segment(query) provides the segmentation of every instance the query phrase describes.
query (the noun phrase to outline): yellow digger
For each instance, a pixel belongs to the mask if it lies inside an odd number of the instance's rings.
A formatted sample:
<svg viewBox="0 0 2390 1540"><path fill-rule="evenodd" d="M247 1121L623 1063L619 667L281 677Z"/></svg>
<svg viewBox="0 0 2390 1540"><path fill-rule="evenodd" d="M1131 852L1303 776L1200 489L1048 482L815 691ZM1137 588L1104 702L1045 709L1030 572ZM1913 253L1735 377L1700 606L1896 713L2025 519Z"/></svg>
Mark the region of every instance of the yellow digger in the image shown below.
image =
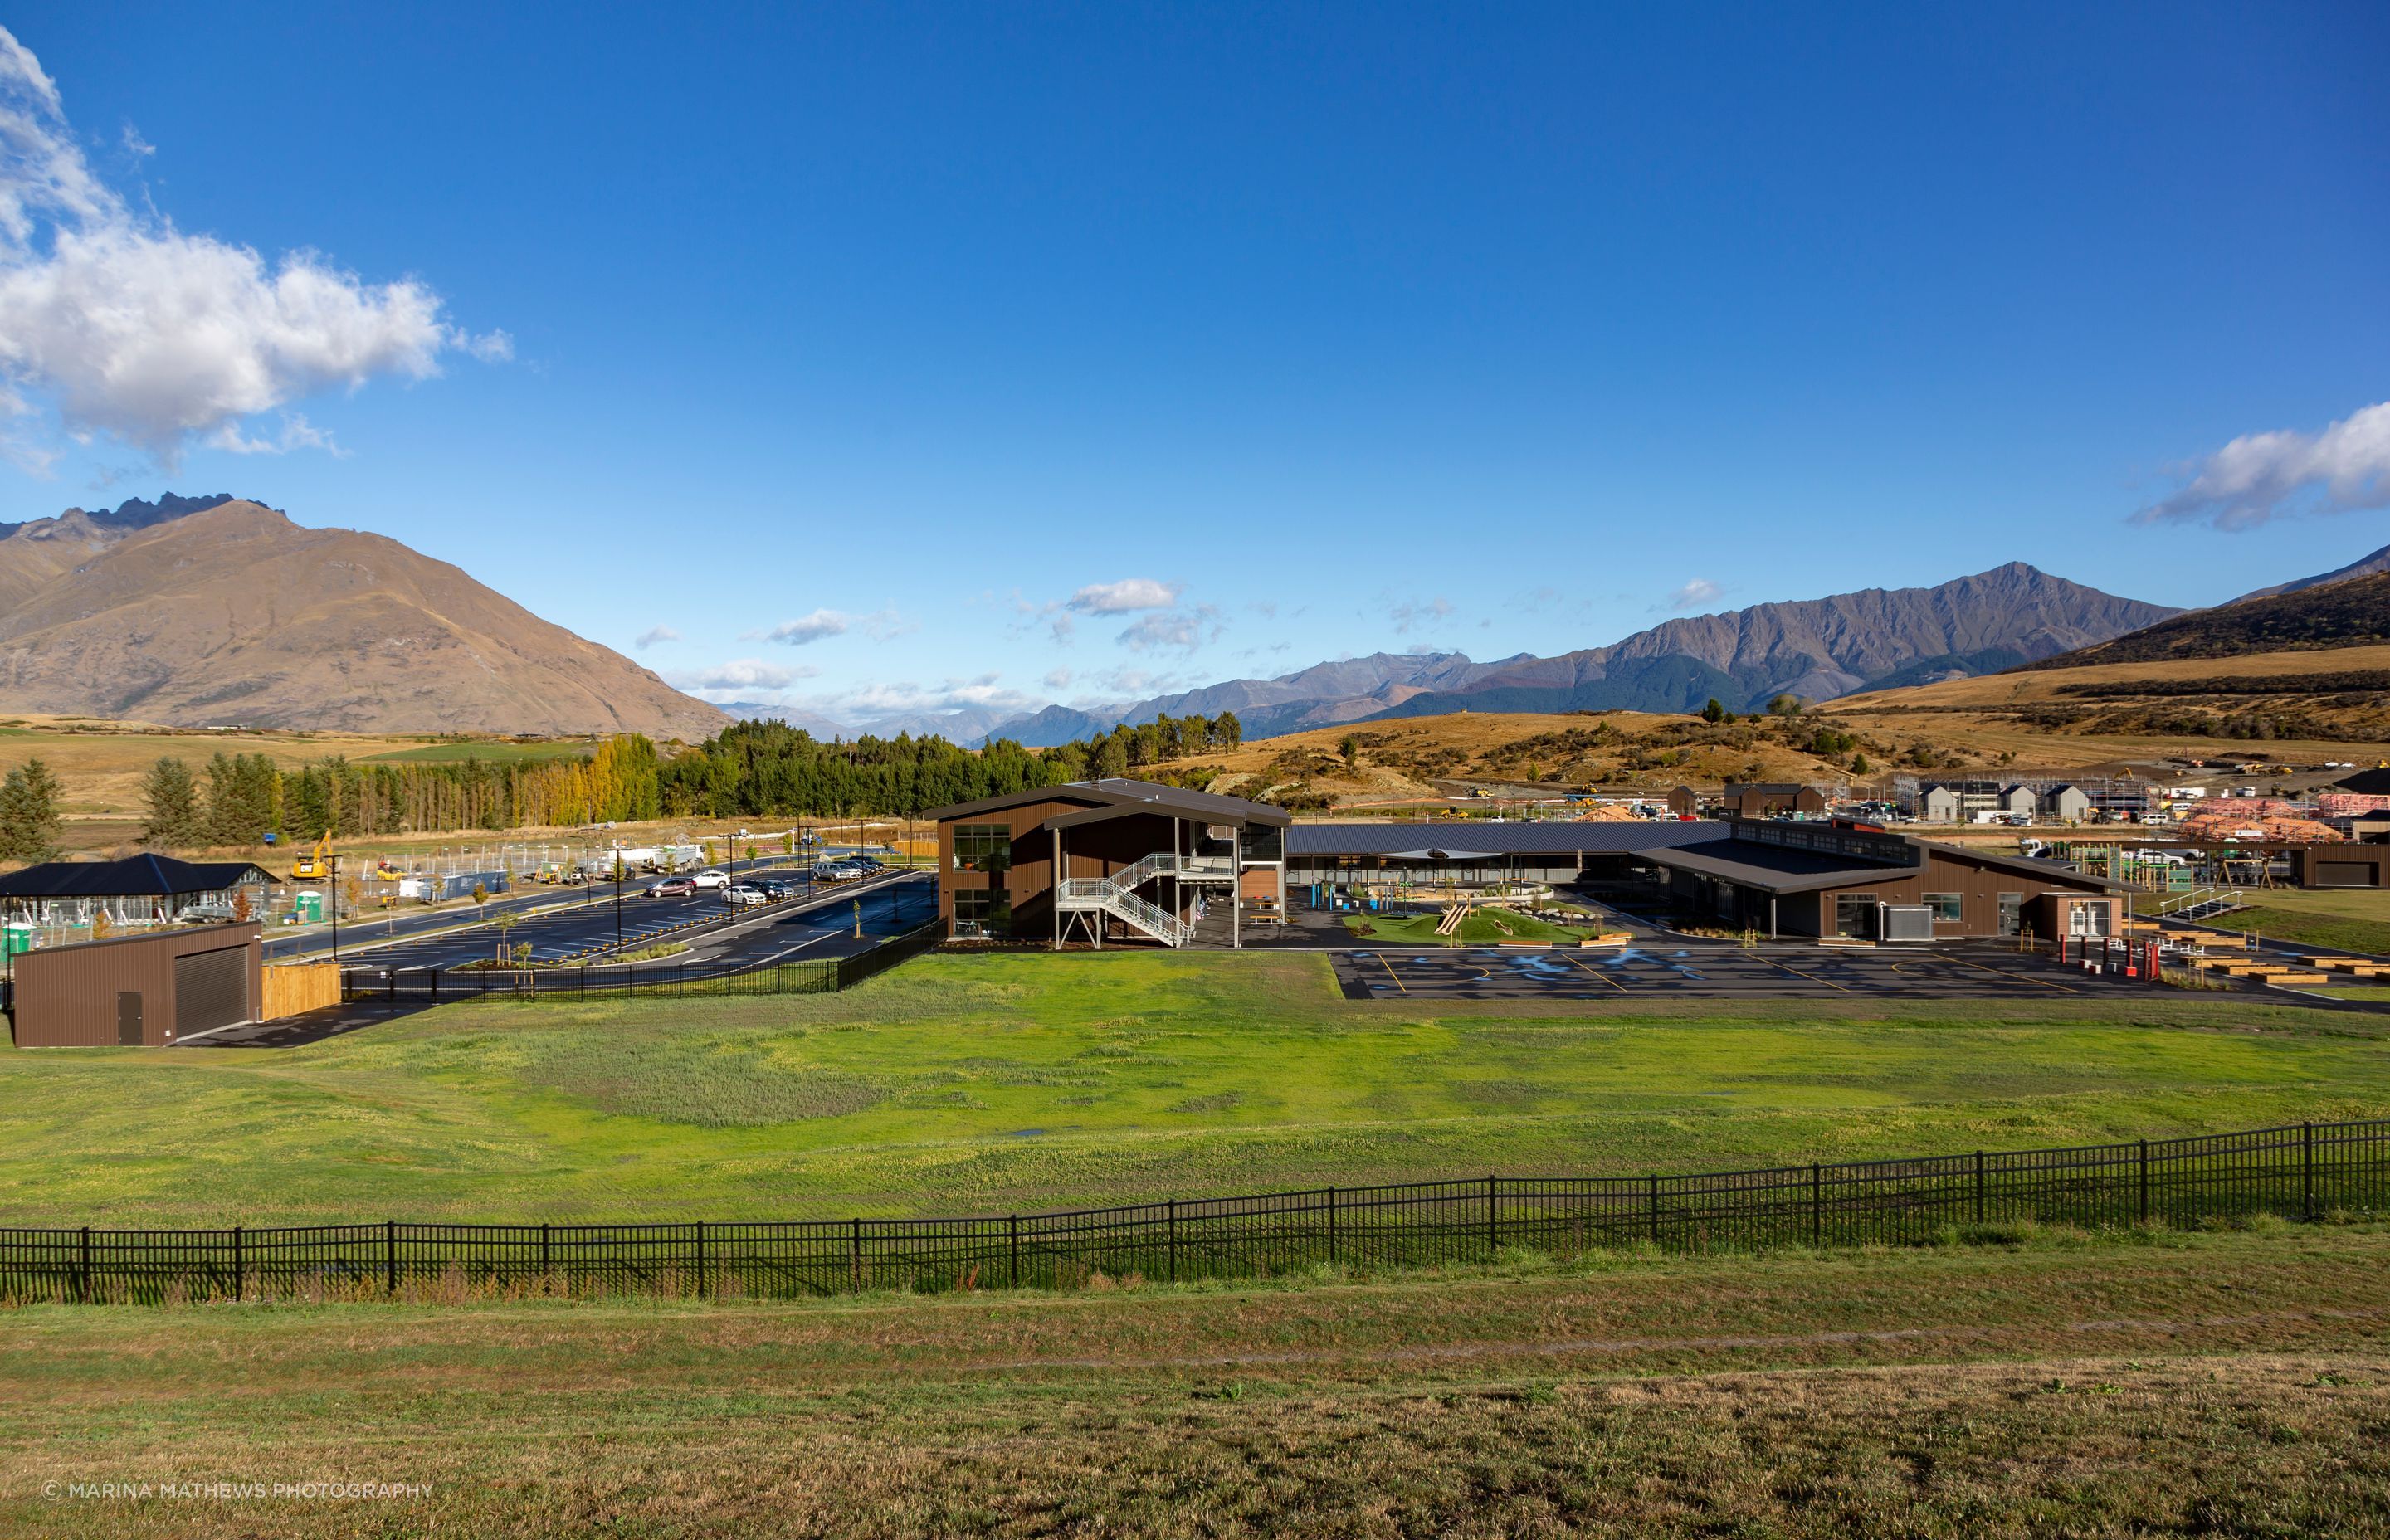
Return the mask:
<svg viewBox="0 0 2390 1540"><path fill-rule="evenodd" d="M296 880L319 880L328 877L330 869L329 861L330 838L328 832L318 840L312 850L299 855L294 862L290 876Z"/></svg>

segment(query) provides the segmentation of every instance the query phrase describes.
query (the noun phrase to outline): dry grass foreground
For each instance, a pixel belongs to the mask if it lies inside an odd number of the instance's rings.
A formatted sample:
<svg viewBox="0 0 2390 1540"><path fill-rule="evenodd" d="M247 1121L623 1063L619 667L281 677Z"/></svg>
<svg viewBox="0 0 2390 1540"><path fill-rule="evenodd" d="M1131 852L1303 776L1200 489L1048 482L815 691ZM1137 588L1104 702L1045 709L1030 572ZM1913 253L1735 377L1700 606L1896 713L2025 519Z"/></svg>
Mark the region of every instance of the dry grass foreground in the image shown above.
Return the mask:
<svg viewBox="0 0 2390 1540"><path fill-rule="evenodd" d="M868 1300L780 1307L677 1304L23 1309L0 1339L0 1530L13 1535L2300 1535L2390 1534L2390 1303L2382 1290L2390 1230L2266 1226L2253 1233L2024 1238L2014 1247L1754 1260L1624 1256L1592 1267L1231 1289ZM429 1495L395 1498L67 1497L65 1482L429 1482Z"/></svg>

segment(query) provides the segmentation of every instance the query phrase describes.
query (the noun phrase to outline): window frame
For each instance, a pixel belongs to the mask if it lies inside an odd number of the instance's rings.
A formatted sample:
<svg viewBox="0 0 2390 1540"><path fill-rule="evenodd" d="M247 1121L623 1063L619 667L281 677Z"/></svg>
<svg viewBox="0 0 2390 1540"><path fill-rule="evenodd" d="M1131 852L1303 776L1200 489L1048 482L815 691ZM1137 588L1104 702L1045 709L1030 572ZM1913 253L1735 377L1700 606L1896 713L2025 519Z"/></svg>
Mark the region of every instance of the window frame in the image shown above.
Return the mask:
<svg viewBox="0 0 2390 1540"><path fill-rule="evenodd" d="M957 871L993 872L1010 869L1010 849L1016 838L1012 826L1005 823L972 822L955 824L951 841L951 869ZM1005 857L1000 865L992 866L987 863L999 853Z"/></svg>
<svg viewBox="0 0 2390 1540"><path fill-rule="evenodd" d="M1920 895L1920 903L1931 910L1935 923L1965 923L1965 896L1963 892L1927 892ZM1947 913L1943 900L1947 902Z"/></svg>

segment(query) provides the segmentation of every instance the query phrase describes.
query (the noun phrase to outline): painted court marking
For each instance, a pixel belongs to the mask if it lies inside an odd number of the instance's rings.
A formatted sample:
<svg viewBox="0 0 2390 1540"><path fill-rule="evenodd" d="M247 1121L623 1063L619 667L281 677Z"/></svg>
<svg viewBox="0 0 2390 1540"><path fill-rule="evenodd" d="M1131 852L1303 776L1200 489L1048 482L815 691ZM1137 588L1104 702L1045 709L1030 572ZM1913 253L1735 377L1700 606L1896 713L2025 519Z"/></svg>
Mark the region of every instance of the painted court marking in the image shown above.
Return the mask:
<svg viewBox="0 0 2390 1540"><path fill-rule="evenodd" d="M2006 978L2025 980L2067 993L2080 993L2074 987L2049 980L2037 978L2028 974L2014 973L1976 963L1963 957L1955 957L1951 959L1972 968Z"/></svg>
<svg viewBox="0 0 2390 1540"><path fill-rule="evenodd" d="M1846 986L1792 968L1771 957L1759 957L1760 960L1791 974L1834 988L1844 993L1858 993Z"/></svg>

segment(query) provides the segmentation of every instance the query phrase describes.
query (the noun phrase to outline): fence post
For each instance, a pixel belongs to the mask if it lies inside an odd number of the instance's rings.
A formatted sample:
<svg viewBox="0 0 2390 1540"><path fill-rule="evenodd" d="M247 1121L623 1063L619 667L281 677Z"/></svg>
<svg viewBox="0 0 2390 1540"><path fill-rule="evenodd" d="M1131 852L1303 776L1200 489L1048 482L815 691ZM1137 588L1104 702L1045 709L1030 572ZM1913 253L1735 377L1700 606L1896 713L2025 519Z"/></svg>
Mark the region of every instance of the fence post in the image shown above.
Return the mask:
<svg viewBox="0 0 2390 1540"><path fill-rule="evenodd" d="M705 1223L701 1220L695 1222L695 1264L698 1296L701 1299L707 1296L707 1258L705 1245Z"/></svg>
<svg viewBox="0 0 2390 1540"><path fill-rule="evenodd" d="M1821 1165L1813 1162L1811 1170L1810 1197L1810 1240L1813 1247L1822 1246L1822 1183Z"/></svg>
<svg viewBox="0 0 2390 1540"><path fill-rule="evenodd" d="M2302 1123L2302 1218L2312 1221L2316 1216L2314 1181L2315 1151L2314 1126L2312 1123Z"/></svg>
<svg viewBox="0 0 2390 1540"><path fill-rule="evenodd" d="M676 980L675 998L685 997L686 968L686 963L675 963Z"/></svg>
<svg viewBox="0 0 2390 1540"><path fill-rule="evenodd" d="M1335 1187L1331 1186L1327 1189L1328 1202L1328 1225L1329 1256L1331 1264L1340 1260L1340 1250L1337 1220L1338 1203L1338 1192Z"/></svg>
<svg viewBox="0 0 2390 1540"><path fill-rule="evenodd" d="M2146 1224L2150 1217L2150 1186L2149 1140L2143 1138L2139 1141L2137 1168L2138 1177L2138 1196L2137 1210L2139 1222Z"/></svg>
<svg viewBox="0 0 2390 1540"><path fill-rule="evenodd" d="M1660 1241L1659 1178L1654 1172L1648 1176L1649 1212L1649 1239L1656 1246Z"/></svg>
<svg viewBox="0 0 2390 1540"><path fill-rule="evenodd" d="M1498 1210L1497 1195L1497 1177L1490 1173L1486 1178L1486 1231L1489 1253L1489 1258L1498 1251Z"/></svg>
<svg viewBox="0 0 2390 1540"><path fill-rule="evenodd" d="M860 1292L863 1287L863 1270L861 1220L858 1216L853 1219L851 1228L851 1264L853 1281L855 1290Z"/></svg>
<svg viewBox="0 0 2390 1540"><path fill-rule="evenodd" d="M1176 1199L1166 1200L1166 1228L1167 1271L1169 1280L1175 1283L1178 1277L1178 1251Z"/></svg>
<svg viewBox="0 0 2390 1540"><path fill-rule="evenodd" d="M1020 1287L1020 1262L1019 1216L1015 1214L1008 1217L1008 1229L1009 1260L1009 1279L1010 1287L1016 1288Z"/></svg>
<svg viewBox="0 0 2390 1540"><path fill-rule="evenodd" d="M385 1274L386 1292L394 1298L397 1289L397 1258L395 1243L395 1220L385 1220Z"/></svg>
<svg viewBox="0 0 2390 1540"><path fill-rule="evenodd" d="M233 1297L237 1303L244 1297L244 1265L243 1227L237 1225L233 1230Z"/></svg>
<svg viewBox="0 0 2390 1540"><path fill-rule="evenodd" d="M89 1226L84 1226L81 1231L78 1295L81 1303L91 1303L91 1231Z"/></svg>
<svg viewBox="0 0 2390 1540"><path fill-rule="evenodd" d="M1985 1159L1984 1151L1978 1150L1974 1156L1973 1205L1973 1222L1979 1226L1985 1222Z"/></svg>

